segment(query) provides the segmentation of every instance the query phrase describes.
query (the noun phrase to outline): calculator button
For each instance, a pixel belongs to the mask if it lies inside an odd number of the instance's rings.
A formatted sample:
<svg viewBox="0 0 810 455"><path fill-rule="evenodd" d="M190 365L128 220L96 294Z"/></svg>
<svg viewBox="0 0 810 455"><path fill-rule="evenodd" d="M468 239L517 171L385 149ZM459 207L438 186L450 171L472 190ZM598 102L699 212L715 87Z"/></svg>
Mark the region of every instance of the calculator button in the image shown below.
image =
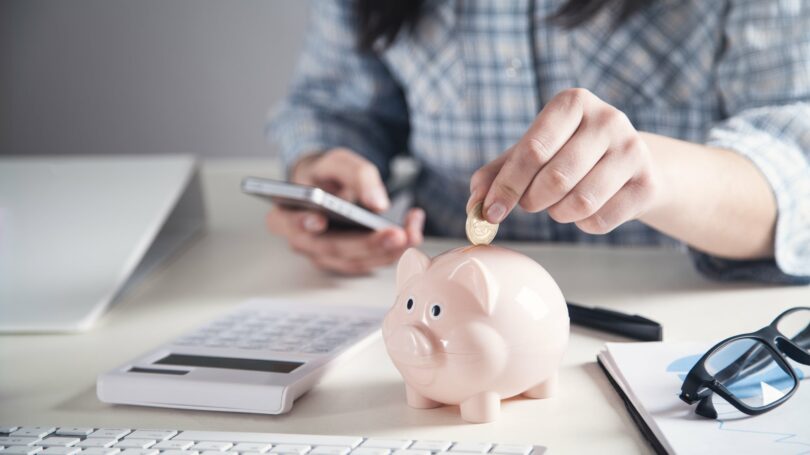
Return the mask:
<svg viewBox="0 0 810 455"><path fill-rule="evenodd" d="M157 441L154 439L130 438L127 438L115 444L114 447L125 449L133 448L136 449L145 449L149 448L154 445Z"/></svg>
<svg viewBox="0 0 810 455"><path fill-rule="evenodd" d="M155 449L126 449L121 452L117 455L158 455L159 451Z"/></svg>
<svg viewBox="0 0 810 455"><path fill-rule="evenodd" d="M97 438L112 438L119 439L130 433L131 431L130 429L116 428L103 428L91 433L90 437Z"/></svg>
<svg viewBox="0 0 810 455"><path fill-rule="evenodd" d="M159 442L150 448L164 450L186 450L194 445L194 441L182 440L165 440Z"/></svg>
<svg viewBox="0 0 810 455"><path fill-rule="evenodd" d="M52 433L56 429L53 427L21 427L15 431L10 434L10 436L25 437L32 437L41 438L46 436Z"/></svg>
<svg viewBox="0 0 810 455"><path fill-rule="evenodd" d="M27 437L11 436L6 437L0 437L0 445L7 446L30 446L40 439L37 437Z"/></svg>
<svg viewBox="0 0 810 455"><path fill-rule="evenodd" d="M36 442L35 445L46 447L59 446L64 447L73 446L81 440L79 438L71 437L49 437Z"/></svg>
<svg viewBox="0 0 810 455"><path fill-rule="evenodd" d="M112 438L100 438L90 437L92 438L87 438L79 442L76 446L86 448L109 448L119 440Z"/></svg>
<svg viewBox="0 0 810 455"><path fill-rule="evenodd" d="M94 430L93 428L69 427L61 427L56 430L55 434L59 436L79 436L83 437L91 434Z"/></svg>
<svg viewBox="0 0 810 455"><path fill-rule="evenodd" d="M74 447L47 447L42 451L37 453L43 455L73 455L79 452L82 448Z"/></svg>
<svg viewBox="0 0 810 455"><path fill-rule="evenodd" d="M39 446L9 446L0 452L4 455L33 455L41 451L43 448Z"/></svg>
<svg viewBox="0 0 810 455"><path fill-rule="evenodd" d="M93 448L89 448L83 449L80 453L80 455L116 455L121 450L116 448L107 448L95 447Z"/></svg>
<svg viewBox="0 0 810 455"><path fill-rule="evenodd" d="M193 450L204 451L217 451L219 452L224 451L232 447L234 445L229 442L220 442L202 441L204 442L199 442L192 447Z"/></svg>

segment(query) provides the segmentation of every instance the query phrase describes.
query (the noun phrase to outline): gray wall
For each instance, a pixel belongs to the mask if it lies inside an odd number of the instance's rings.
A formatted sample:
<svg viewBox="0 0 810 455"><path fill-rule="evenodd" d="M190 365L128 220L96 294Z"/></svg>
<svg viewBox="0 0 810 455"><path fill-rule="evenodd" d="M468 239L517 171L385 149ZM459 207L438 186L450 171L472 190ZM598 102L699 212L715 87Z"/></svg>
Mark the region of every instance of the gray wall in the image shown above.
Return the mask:
<svg viewBox="0 0 810 455"><path fill-rule="evenodd" d="M263 139L263 126L268 108L283 95L302 45L307 22L308 1L297 0L0 0L0 154L109 153L193 153L203 156L257 156L273 153Z"/></svg>

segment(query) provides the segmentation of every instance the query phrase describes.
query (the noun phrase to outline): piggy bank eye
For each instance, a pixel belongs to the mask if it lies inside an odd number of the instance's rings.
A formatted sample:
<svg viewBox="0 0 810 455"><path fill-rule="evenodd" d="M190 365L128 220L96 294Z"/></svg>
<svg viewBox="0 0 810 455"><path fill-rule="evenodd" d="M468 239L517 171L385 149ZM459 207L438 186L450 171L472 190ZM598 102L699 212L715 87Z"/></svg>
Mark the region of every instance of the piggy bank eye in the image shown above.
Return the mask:
<svg viewBox="0 0 810 455"><path fill-rule="evenodd" d="M409 298L406 303L406 309L409 313L413 310L414 304L413 298Z"/></svg>
<svg viewBox="0 0 810 455"><path fill-rule="evenodd" d="M442 309L440 305L436 304L434 304L430 309L430 314L433 319L438 319L442 313Z"/></svg>

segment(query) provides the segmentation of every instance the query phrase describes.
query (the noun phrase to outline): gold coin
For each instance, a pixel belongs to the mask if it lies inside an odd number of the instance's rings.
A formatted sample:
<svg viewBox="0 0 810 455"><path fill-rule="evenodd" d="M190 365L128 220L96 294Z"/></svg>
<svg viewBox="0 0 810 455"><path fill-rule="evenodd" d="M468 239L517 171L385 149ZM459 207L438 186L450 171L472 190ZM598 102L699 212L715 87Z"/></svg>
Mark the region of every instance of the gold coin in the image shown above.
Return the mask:
<svg viewBox="0 0 810 455"><path fill-rule="evenodd" d="M466 234L469 241L475 245L486 245L491 243L497 233L499 224L491 224L484 219L482 212L483 203L479 202L468 212L468 216L466 222Z"/></svg>

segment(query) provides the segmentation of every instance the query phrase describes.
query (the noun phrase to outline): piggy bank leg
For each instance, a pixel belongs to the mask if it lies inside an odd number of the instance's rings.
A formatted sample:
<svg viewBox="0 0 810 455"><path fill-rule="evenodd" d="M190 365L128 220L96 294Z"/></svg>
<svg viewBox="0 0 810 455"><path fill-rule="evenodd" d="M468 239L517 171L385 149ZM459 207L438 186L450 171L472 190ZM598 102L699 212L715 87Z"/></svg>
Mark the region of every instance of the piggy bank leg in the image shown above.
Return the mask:
<svg viewBox="0 0 810 455"><path fill-rule="evenodd" d="M414 408L421 409L426 409L435 408L441 406L441 403L435 401L425 397L421 395L416 391L410 387L406 385L406 400L408 405Z"/></svg>
<svg viewBox="0 0 810 455"><path fill-rule="evenodd" d="M555 372L554 374L543 382L530 388L523 393L523 395L529 398L534 398L539 399L551 397L556 393L558 381L558 372Z"/></svg>
<svg viewBox="0 0 810 455"><path fill-rule="evenodd" d="M484 423L496 420L500 412L500 396L493 392L484 392L464 400L460 405L460 410L462 419L468 422L475 423Z"/></svg>

